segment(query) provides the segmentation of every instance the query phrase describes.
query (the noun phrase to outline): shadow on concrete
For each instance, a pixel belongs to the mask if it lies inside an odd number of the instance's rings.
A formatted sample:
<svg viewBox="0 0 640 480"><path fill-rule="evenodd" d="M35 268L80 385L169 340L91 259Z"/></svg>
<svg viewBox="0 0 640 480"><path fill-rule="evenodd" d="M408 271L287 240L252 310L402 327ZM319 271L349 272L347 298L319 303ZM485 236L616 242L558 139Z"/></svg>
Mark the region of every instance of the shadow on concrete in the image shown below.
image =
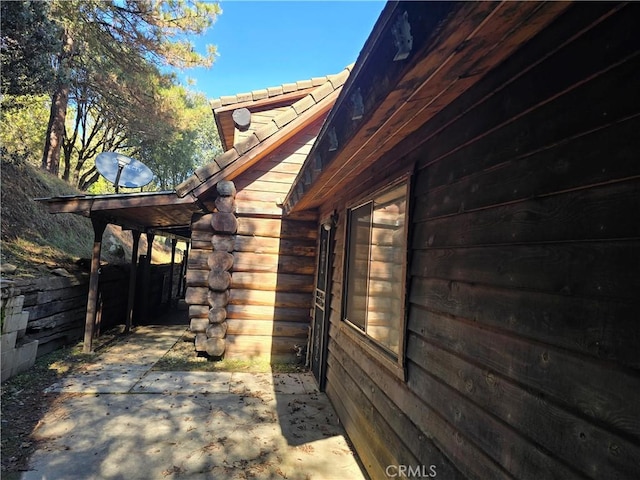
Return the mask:
<svg viewBox="0 0 640 480"><path fill-rule="evenodd" d="M123 479L178 478L219 479L225 478L300 479L365 478L347 442L327 397L317 391L315 382L309 373L282 374L235 372L170 372L152 370L153 365L181 336L181 326L158 325L139 327L97 358L95 362L46 390L60 396L54 407L45 413L32 436L39 446L31 458L29 471L23 473L22 479L64 478L71 479Z"/></svg>

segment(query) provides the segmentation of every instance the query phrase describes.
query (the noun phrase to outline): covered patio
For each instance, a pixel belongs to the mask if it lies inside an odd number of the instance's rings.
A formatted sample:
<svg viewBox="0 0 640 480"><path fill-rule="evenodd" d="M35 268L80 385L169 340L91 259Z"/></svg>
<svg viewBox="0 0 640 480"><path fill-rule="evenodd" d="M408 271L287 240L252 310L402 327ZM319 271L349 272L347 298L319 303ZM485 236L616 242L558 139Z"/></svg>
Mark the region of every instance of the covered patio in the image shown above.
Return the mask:
<svg viewBox="0 0 640 480"><path fill-rule="evenodd" d="M133 240L125 330L127 332L131 329L135 304L138 263L138 251L141 234L145 234L147 241L147 250L142 271L142 291L137 294L141 296L140 315L146 316L148 309L149 272L153 242L156 234L171 239L172 250L169 292L173 290L172 282L177 241L184 241L187 246L187 257L191 233L190 228L192 214L204 211L191 197L179 198L173 191L167 192L149 192L124 194L64 196L35 199L45 204L50 214L69 213L91 218L94 234L84 336L84 353L92 352L97 310L101 252L105 228L110 224L119 226L124 230L131 230Z"/></svg>

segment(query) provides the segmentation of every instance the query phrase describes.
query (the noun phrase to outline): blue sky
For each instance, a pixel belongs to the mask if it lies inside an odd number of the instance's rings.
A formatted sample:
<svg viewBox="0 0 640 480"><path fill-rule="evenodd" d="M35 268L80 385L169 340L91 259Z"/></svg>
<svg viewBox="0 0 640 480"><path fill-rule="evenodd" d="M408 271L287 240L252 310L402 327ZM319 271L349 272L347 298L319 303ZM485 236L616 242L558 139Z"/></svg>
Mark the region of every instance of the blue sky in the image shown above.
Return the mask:
<svg viewBox="0 0 640 480"><path fill-rule="evenodd" d="M213 67L187 70L180 76L195 79L197 83L190 88L204 93L210 99L236 94L339 72L347 65L356 61L357 57L385 4L383 0L369 1L256 1L222 0L220 4L223 11L212 28L202 37L194 40L197 49L203 52L206 44L216 45L219 55Z"/></svg>

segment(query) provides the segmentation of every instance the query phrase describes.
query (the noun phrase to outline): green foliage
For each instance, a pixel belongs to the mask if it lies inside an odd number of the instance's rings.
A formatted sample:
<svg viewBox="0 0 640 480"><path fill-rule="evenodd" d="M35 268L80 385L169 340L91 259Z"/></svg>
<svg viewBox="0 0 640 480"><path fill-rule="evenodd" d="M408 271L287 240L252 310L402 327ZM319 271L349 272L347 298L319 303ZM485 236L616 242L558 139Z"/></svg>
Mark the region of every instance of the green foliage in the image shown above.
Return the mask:
<svg viewBox="0 0 640 480"><path fill-rule="evenodd" d="M163 107L172 112L175 128L159 141L149 142L146 137L140 140L138 153L140 157L152 170L156 176L157 186L162 190L172 189L191 175L197 167L213 160L221 151L221 146L211 111L204 95L191 93L180 86L174 86L162 91Z"/></svg>
<svg viewBox="0 0 640 480"><path fill-rule="evenodd" d="M217 3L189 0L149 1L144 2L129 0L121 2L94 0L57 0L53 2L53 12L69 30L80 48L88 52L98 54L110 63L116 63L136 71L141 65L137 59L143 59L150 63L168 65L180 68L199 66L211 66L215 57L215 47L210 47L205 55L197 52L187 37L201 34L211 27L221 10Z"/></svg>
<svg viewBox="0 0 640 480"><path fill-rule="evenodd" d="M50 118L61 123L53 133L62 132L58 141L61 149L60 159L47 157L46 165L57 173L60 164L62 178L80 189L100 193L113 192L113 187L102 179L95 169L94 159L101 151L116 151L145 160L157 176L156 182L147 188L170 189L185 179L199 166L212 160L221 149L212 115L205 98L177 86L174 75L161 72L160 66L185 67L211 65L216 55L215 47L210 46L205 54L196 52L188 37L202 33L212 25L221 10L216 3L186 0L171 0L155 2L84 0L56 0L49 2L2 2L3 41L10 39L10 46L22 41L22 50L2 48L3 74L14 57L24 60L37 49L41 54L29 61L47 63L49 75L32 75L38 91L51 87L51 64L56 67L55 97L64 99L57 111L51 111L51 101L47 96L3 95L0 138L9 158L20 158L33 165L42 165L41 150L50 134L47 128ZM24 67L12 81L26 85ZM10 23L5 12L15 15ZM50 42L45 46L41 45L45 38Z"/></svg>
<svg viewBox="0 0 640 480"><path fill-rule="evenodd" d="M85 189L97 180L97 174L88 161L102 151L109 150L130 154L141 145L177 140L169 150L179 154L188 146L188 136L180 124L181 114L165 101L164 92L176 82L173 75L161 73L160 66L180 68L211 65L216 55L215 47L209 47L206 53L198 53L188 38L202 33L212 25L220 11L219 4L192 0L170 0L157 2L84 0L53 0L51 10L63 33L63 42L56 61L58 77L56 97L60 102L54 102L45 150L42 165L56 173L60 163L58 145L62 145L63 178ZM72 111L74 118L68 120L66 111Z"/></svg>
<svg viewBox="0 0 640 480"><path fill-rule="evenodd" d="M40 164L40 154L44 141L50 106L50 100L48 95L25 95L19 96L5 95L3 99L3 107L0 111L0 143L4 150L6 160L19 159L35 166Z"/></svg>
<svg viewBox="0 0 640 480"><path fill-rule="evenodd" d="M55 51L59 49L59 36L58 27L48 17L49 6L48 2L34 1L2 1L0 5L0 53L2 68L1 82L3 95L39 95L47 92L51 86L54 78L54 73L51 62L51 58Z"/></svg>

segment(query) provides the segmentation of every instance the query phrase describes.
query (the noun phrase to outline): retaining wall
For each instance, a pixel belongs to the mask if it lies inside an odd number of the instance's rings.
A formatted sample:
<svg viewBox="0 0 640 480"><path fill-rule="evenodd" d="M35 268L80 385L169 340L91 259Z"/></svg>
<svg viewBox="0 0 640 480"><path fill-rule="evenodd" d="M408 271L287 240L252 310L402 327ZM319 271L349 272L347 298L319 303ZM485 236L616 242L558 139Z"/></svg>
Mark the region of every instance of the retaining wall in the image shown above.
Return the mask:
<svg viewBox="0 0 640 480"><path fill-rule="evenodd" d="M2 280L0 284L2 303L2 334L1 355L2 381L26 370L32 366L36 358L63 346L73 344L83 338L89 280L88 272L62 277L45 277L33 279ZM97 333L125 322L128 297L129 265L114 265L101 267L99 287L97 323ZM170 269L169 265L152 265L150 275L149 298L149 317L160 314L169 300L168 281ZM173 294L171 298L176 298L176 292L180 283L180 264L174 266ZM136 308L134 312L134 324L141 323L142 319L135 317ZM141 291L139 284L136 291ZM138 279L142 278L139 271Z"/></svg>

